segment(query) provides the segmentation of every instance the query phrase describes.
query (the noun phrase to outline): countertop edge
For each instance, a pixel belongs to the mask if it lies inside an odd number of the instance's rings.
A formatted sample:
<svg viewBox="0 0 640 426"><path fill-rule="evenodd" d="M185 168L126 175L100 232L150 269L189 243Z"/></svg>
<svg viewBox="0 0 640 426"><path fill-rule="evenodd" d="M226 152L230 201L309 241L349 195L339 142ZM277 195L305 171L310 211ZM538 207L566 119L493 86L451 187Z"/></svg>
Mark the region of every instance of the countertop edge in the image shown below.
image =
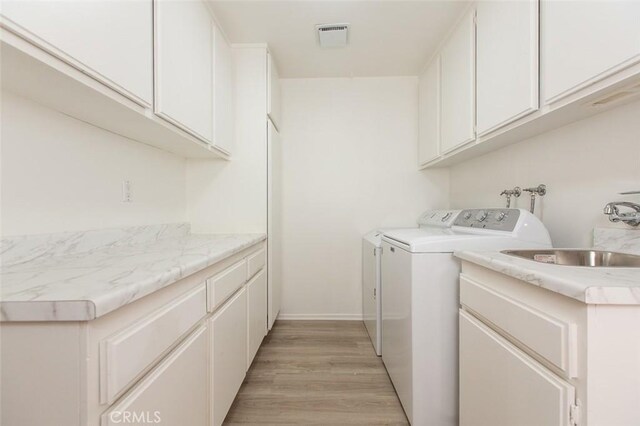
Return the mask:
<svg viewBox="0 0 640 426"><path fill-rule="evenodd" d="M578 301L586 304L599 305L640 305L640 283L638 288L612 285L591 285L579 286L576 281L569 280L538 269L520 264L520 260L505 261L495 256L507 256L496 252L481 253L470 251L456 251L453 255L462 260L467 261L527 283Z"/></svg>
<svg viewBox="0 0 640 426"><path fill-rule="evenodd" d="M148 284L140 284L144 289L135 291L135 297L127 298L124 303L111 304L106 301L102 307L97 306L95 300L36 300L12 301L0 300L0 322L62 322L89 321L94 320L169 286L193 274L201 271L251 247L266 241L266 234L240 234L248 237L255 236L229 249L209 257L203 261L181 267L174 267L161 273L154 279L150 279ZM114 294L110 294L104 298L111 299ZM121 292L127 294L126 290Z"/></svg>

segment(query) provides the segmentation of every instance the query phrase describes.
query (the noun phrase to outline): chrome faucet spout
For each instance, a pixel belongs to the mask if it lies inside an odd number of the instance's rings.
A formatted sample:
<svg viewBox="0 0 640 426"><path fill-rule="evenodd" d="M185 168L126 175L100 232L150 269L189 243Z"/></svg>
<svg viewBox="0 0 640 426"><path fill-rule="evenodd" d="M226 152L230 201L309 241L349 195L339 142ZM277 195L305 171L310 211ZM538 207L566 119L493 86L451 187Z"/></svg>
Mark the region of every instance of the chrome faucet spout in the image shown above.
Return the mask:
<svg viewBox="0 0 640 426"><path fill-rule="evenodd" d="M618 202L611 202L606 204L603 210L604 214L609 216L609 220L614 223L618 222L622 222L632 226L640 226L640 204L623 201ZM620 212L620 207L628 208L633 211L622 213Z"/></svg>

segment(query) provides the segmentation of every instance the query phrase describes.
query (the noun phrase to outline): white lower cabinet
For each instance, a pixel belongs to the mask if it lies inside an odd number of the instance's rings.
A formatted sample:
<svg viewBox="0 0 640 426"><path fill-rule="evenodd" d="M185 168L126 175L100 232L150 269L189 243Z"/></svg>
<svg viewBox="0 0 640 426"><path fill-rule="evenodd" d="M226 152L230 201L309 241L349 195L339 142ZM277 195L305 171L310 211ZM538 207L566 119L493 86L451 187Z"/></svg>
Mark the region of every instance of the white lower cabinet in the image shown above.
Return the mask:
<svg viewBox="0 0 640 426"><path fill-rule="evenodd" d="M267 332L267 278L264 268L247 284L247 310L248 318L247 322L248 328L247 361L247 369L249 368Z"/></svg>
<svg viewBox="0 0 640 426"><path fill-rule="evenodd" d="M267 331L267 284L265 261L265 243L261 242L108 314L87 322L57 321L1 321L0 328L2 339L0 363L2 400L0 425L21 425L110 426L120 424L158 424L172 426L217 426L222 424L244 380L246 372Z"/></svg>
<svg viewBox="0 0 640 426"><path fill-rule="evenodd" d="M466 312L460 311L460 425L465 426L540 426L571 426L571 408L575 400L575 388L557 376Z"/></svg>
<svg viewBox="0 0 640 426"><path fill-rule="evenodd" d="M101 426L108 426L126 423L133 424L154 424L202 426L208 425L208 397L207 388L208 352L206 327L200 326L191 334L181 344L144 378L122 399L101 416Z"/></svg>
<svg viewBox="0 0 640 426"><path fill-rule="evenodd" d="M212 387L212 425L217 426L222 424L244 379L247 367L247 289L243 286L209 321L211 347Z"/></svg>
<svg viewBox="0 0 640 426"><path fill-rule="evenodd" d="M459 337L460 426L640 426L640 350L636 330L640 329L640 305L594 304L584 302L463 260L460 285Z"/></svg>

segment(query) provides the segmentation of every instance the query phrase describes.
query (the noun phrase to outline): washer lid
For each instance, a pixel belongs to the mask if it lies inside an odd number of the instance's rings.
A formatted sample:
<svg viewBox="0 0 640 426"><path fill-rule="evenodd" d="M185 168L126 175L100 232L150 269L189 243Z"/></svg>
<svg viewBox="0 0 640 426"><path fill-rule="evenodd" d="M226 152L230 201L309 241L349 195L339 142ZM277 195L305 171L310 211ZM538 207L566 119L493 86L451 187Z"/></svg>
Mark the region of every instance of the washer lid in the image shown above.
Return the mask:
<svg viewBox="0 0 640 426"><path fill-rule="evenodd" d="M419 230L399 230L388 232L383 235L383 240L393 245L414 253L451 253L457 250L501 250L526 246L536 247L539 245L529 242L525 242L516 238L512 235L494 235L465 233L453 231L449 229L438 229L439 232Z"/></svg>

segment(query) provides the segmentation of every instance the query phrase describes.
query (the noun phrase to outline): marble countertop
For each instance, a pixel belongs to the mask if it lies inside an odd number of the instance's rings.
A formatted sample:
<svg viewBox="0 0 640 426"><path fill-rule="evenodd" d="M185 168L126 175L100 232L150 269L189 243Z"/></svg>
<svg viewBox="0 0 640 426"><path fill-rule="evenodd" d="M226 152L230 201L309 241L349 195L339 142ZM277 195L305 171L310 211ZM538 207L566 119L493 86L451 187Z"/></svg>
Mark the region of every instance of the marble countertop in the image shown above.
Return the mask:
<svg viewBox="0 0 640 426"><path fill-rule="evenodd" d="M190 234L188 225L181 224L174 226L141 227L95 234L89 237L84 233L71 233L31 238L16 238L3 240L0 249L2 260L0 295L0 320L5 321L82 321L95 319L203 269L264 240L266 236L262 234L204 235Z"/></svg>
<svg viewBox="0 0 640 426"><path fill-rule="evenodd" d="M640 305L640 269L622 268L592 268L565 266L540 263L495 252L459 251L454 255L463 260L468 261L545 289L552 291L588 304Z"/></svg>

